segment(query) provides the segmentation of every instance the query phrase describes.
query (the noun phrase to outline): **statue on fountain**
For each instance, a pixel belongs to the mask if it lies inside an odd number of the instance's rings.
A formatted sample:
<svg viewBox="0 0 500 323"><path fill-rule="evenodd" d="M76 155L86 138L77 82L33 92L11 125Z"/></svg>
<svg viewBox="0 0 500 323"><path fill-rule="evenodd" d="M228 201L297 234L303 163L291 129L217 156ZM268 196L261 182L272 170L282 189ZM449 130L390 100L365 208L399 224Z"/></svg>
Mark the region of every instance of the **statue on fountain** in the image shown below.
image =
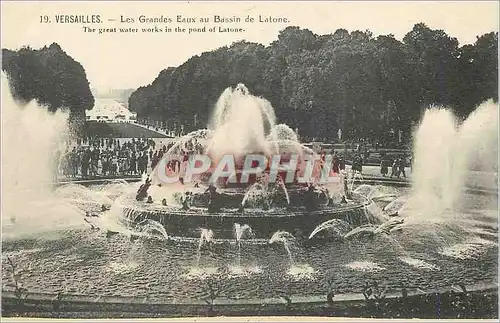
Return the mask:
<svg viewBox="0 0 500 323"><path fill-rule="evenodd" d="M212 184L211 183L205 192L209 194L208 212L211 213L215 213L220 211L220 204L218 200L219 194L217 191L216 187Z"/></svg>
<svg viewBox="0 0 500 323"><path fill-rule="evenodd" d="M151 181L148 176L145 182L145 183L140 186L137 192L136 199L138 201L142 201L146 198L148 197L148 190L151 185Z"/></svg>
<svg viewBox="0 0 500 323"><path fill-rule="evenodd" d="M189 201L191 196L192 192L186 192L185 195L184 199L182 201L182 210L186 211L190 209Z"/></svg>
<svg viewBox="0 0 500 323"><path fill-rule="evenodd" d="M285 190L286 190L284 182L281 176L278 176L278 177L275 183L274 182L271 195L271 199L270 203L274 208L274 206L281 207L288 206L288 201Z"/></svg>
<svg viewBox="0 0 500 323"><path fill-rule="evenodd" d="M352 194L349 189L348 186L346 176L348 175L345 175L342 180L343 184L344 193L343 200L350 199L352 198ZM347 201L344 202L347 203Z"/></svg>
<svg viewBox="0 0 500 323"><path fill-rule="evenodd" d="M193 165L187 163L173 173L179 177L186 171L184 167L194 167L189 177L184 177L181 184L162 185L158 172L153 172L139 188L135 197L137 201L144 201L149 197L148 190L154 184L154 199L163 202L146 207L132 202L123 212L133 220L147 218L169 224L173 234L192 235L192 228L202 225L215 231L217 235L232 235L232 220L245 221L263 235L272 228L293 229L299 228L305 232L317 226L319 222L335 219L344 219L358 223L374 221L361 211L370 201L356 192L350 192L351 180L345 170L343 157L336 156L333 161L324 154L319 158L308 158L317 155L314 151L298 141L296 133L284 124L277 124L272 108L266 100L250 95L244 86L240 85L236 90L230 89L224 92L219 101L208 128L197 130L177 140L164 156L183 156L187 160L186 154L196 154L200 152L207 158L202 159L192 158L196 161ZM178 206L168 205L162 194L170 194ZM334 164L333 171L326 167L325 162ZM340 172L341 181L333 177ZM219 169L222 162L226 163L225 168ZM324 183L324 174L329 178ZM342 208L337 201L341 199ZM190 217L185 216L188 210ZM246 158L254 156L252 160Z"/></svg>
<svg viewBox="0 0 500 323"><path fill-rule="evenodd" d="M310 212L316 210L318 206L315 189L315 186L312 184L311 183L308 187L307 191L305 193L305 200L304 202L306 210Z"/></svg>

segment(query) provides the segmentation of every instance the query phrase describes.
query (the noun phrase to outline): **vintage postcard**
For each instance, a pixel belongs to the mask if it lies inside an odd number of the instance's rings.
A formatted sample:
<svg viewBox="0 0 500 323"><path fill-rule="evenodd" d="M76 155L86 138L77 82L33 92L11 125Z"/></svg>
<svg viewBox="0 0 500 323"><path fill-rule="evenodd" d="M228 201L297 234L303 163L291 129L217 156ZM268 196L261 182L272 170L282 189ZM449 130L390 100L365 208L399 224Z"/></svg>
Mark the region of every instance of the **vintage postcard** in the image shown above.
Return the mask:
<svg viewBox="0 0 500 323"><path fill-rule="evenodd" d="M416 2L305 2L217 1L165 2L1 1L2 86L1 125L2 318L110 319L224 317L256 320L260 317L291 317L307 319L498 319L498 37L499 5L498 1Z"/></svg>

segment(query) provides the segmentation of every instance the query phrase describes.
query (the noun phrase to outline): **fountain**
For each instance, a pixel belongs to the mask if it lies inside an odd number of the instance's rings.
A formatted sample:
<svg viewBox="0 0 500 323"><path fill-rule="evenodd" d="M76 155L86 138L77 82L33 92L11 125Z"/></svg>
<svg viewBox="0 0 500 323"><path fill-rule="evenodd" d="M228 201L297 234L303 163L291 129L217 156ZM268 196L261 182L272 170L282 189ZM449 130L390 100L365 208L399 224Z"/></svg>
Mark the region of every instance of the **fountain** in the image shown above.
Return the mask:
<svg viewBox="0 0 500 323"><path fill-rule="evenodd" d="M415 136L415 157L413 179L406 187L392 186L389 180L378 186L368 185L361 175L349 171L335 175L341 180L325 184L317 181L319 169L314 168L311 182L287 181L286 163L297 154L299 176L308 171L303 161L316 155L297 140L297 135L287 125L277 124L271 105L265 100L251 95L242 84L235 89L229 88L221 95L208 128L196 131L179 139L166 155L174 156L201 153L216 162L201 173L184 175L182 183L164 184L158 168L145 176L141 184L116 181L99 185L91 183L65 184L54 189L51 185L54 163L51 155L67 132L65 113L49 114L33 102L21 110L9 96L2 95L3 192L2 253L14 261L25 276L20 277L32 296L40 293L51 301L61 296L70 308L75 300L83 309L88 302L94 307L96 294L103 303L111 296L114 304L145 306L168 303L164 308L186 308L190 311L206 297L202 287L216 277L221 289L218 299L222 304L244 304L246 299L272 303L289 286L294 303L324 299L324 279L332 280L336 294L360 292L368 279L387 280L390 289L405 284L425 291L448 290L453 284L480 284L497 281L498 202L495 177L497 161L497 106L491 102L483 104L461 126L447 110L433 109L426 113ZM244 157L253 154L271 156L277 153L285 158L275 178L266 166L260 175L243 173ZM229 154L234 158L235 171L212 181L217 163ZM3 275L3 298L13 297L7 283L8 277ZM40 169L33 175L25 169ZM243 183L240 179L247 175L250 181ZM179 166L175 165L173 174L179 174ZM3 256L3 270L9 265ZM496 194L488 194L487 185ZM154 203L145 203L149 195Z"/></svg>
<svg viewBox="0 0 500 323"><path fill-rule="evenodd" d="M306 263L298 264L296 263L292 254L291 246L295 245L296 239L293 235L288 232L280 230L274 233L270 239L268 243L271 244L277 243L281 243L285 249L288 256L289 262L289 267L287 271L288 276L295 280L302 280L304 279L309 280L314 278L315 270L310 265Z"/></svg>
<svg viewBox="0 0 500 323"><path fill-rule="evenodd" d="M294 260L289 245L291 240L292 242L295 238L293 235L287 232L283 231L278 231L273 234L273 235L269 241L269 244L277 243L278 242L282 243L288 255L289 260L290 264L290 268L294 266Z"/></svg>
<svg viewBox="0 0 500 323"><path fill-rule="evenodd" d="M338 237L343 236L352 229L351 228L349 224L349 223L339 219L333 219L323 223L314 229L314 231L309 235L309 239L311 239L316 236L316 234L325 230L330 230L333 236L337 236Z"/></svg>
<svg viewBox="0 0 500 323"><path fill-rule="evenodd" d="M234 226L235 236L238 250L237 263L238 267L241 267L241 241L245 233L252 234L252 230L250 226L246 225L240 225L239 223L235 223Z"/></svg>
<svg viewBox="0 0 500 323"><path fill-rule="evenodd" d="M320 158L310 149L300 143L295 133L288 126L276 123L272 106L265 99L253 96L244 85L240 84L235 88L229 88L224 91L217 103L208 129L198 130L180 138L166 154L141 187L135 201L131 198L124 211L125 216L136 221L141 221L147 218L160 222L166 226L169 235L196 239L195 227L210 227L218 238L231 239L234 224L244 222L251 226L256 238L265 239L278 230L289 231L307 238L317 226L332 219L340 219L354 226L383 221L369 212L370 199L353 191L354 181L361 179L360 174L332 174L337 181L326 185L320 182L321 176L329 170L327 165L322 168L317 162L308 165L306 161ZM176 157L181 155L180 163L204 169L198 173L188 171L178 173L181 183L165 184L164 169ZM163 206L157 204L147 205L140 201L148 194L156 201L185 194L191 196L188 210L186 204L183 209L175 205ZM211 164L203 168L203 158L190 156L201 151ZM336 191L348 197L341 202L340 196L332 196L336 190L329 191L333 184L339 187ZM260 172L245 173L245 166L259 168ZM297 166L294 174L286 171L295 161ZM248 156L259 156L248 166ZM277 155L280 159L274 168L270 167ZM213 177L220 170L227 171L221 176ZM300 181L308 174L312 174L307 181ZM177 205L183 205L182 199L177 198ZM342 190L339 183L344 183Z"/></svg>
<svg viewBox="0 0 500 323"><path fill-rule="evenodd" d="M197 267L199 267L200 263L201 255L201 251L204 244L207 244L211 242L214 234L212 230L204 228L200 230L200 235L197 252Z"/></svg>
<svg viewBox="0 0 500 323"><path fill-rule="evenodd" d="M469 180L474 179L472 185L478 187L484 187L497 190L496 180L492 180L493 174L497 174L498 162L498 105L490 101L481 105L460 125L450 110L442 107L432 107L425 112L420 126L415 133L414 150L415 158L413 170L413 190L411 195L402 207L407 211L411 208L420 210L420 214L427 220L435 221L447 216L453 216L453 210L462 205L463 191Z"/></svg>
<svg viewBox="0 0 500 323"><path fill-rule="evenodd" d="M7 77L2 71L1 79L2 83L2 155L2 233L3 239L36 236L41 234L52 233L58 229L75 228L85 226L82 219L85 212L76 207L73 203L68 203L57 198L52 193L52 187L60 157L64 149L68 131L67 121L69 116L67 112L61 111L52 114L35 102L21 106L11 97Z"/></svg>

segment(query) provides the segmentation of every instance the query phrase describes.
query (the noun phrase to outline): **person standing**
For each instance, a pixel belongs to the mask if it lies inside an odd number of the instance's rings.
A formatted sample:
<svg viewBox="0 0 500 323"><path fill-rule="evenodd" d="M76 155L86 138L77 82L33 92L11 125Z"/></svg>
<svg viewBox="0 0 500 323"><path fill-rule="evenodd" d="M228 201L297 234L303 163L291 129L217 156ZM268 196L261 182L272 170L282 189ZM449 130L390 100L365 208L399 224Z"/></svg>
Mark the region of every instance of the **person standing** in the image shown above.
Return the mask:
<svg viewBox="0 0 500 323"><path fill-rule="evenodd" d="M399 178L398 166L398 162L397 159L394 159L391 169L391 173L390 177L393 178L391 177L395 176Z"/></svg>
<svg viewBox="0 0 500 323"><path fill-rule="evenodd" d="M130 173L130 167L129 163L130 159L129 155L126 152L125 154L125 158L124 156L122 164L123 170L123 175L129 175Z"/></svg>
<svg viewBox="0 0 500 323"><path fill-rule="evenodd" d="M107 149L102 151L101 155L102 171L102 175L104 176L109 175L109 153Z"/></svg>
<svg viewBox="0 0 500 323"><path fill-rule="evenodd" d="M82 177L85 178L88 176L88 172L90 161L90 153L88 148L85 148L85 149L82 154Z"/></svg>
<svg viewBox="0 0 500 323"><path fill-rule="evenodd" d="M82 153L81 148L80 148L75 151L75 167L74 174L75 172L75 177L79 176L79 175L81 171L81 161Z"/></svg>
<svg viewBox="0 0 500 323"><path fill-rule="evenodd" d="M398 179L401 174L402 174L405 179L406 177L405 169L406 165L406 157L404 157L399 159L399 170Z"/></svg>
<svg viewBox="0 0 500 323"><path fill-rule="evenodd" d="M383 177L387 176L388 172L388 162L386 158L384 156L381 160L381 166L380 164L381 169L380 171Z"/></svg>
<svg viewBox="0 0 500 323"><path fill-rule="evenodd" d="M146 152L144 152L142 153L141 164L141 175L147 172L148 156Z"/></svg>
<svg viewBox="0 0 500 323"><path fill-rule="evenodd" d="M339 168L340 166L339 159L336 153L334 153L333 162L333 172L337 174L339 174Z"/></svg>
<svg viewBox="0 0 500 323"><path fill-rule="evenodd" d="M119 161L118 154L116 151L114 155L113 153L113 156L111 160L112 166L112 170L113 176L118 176L119 167L118 165Z"/></svg>
<svg viewBox="0 0 500 323"><path fill-rule="evenodd" d="M339 160L339 169L340 171L344 171L345 169L345 155L341 155L340 159Z"/></svg>
<svg viewBox="0 0 500 323"><path fill-rule="evenodd" d="M137 172L137 164L136 159L137 159L135 150L133 150L131 154L130 161L130 171L132 175L135 175Z"/></svg>

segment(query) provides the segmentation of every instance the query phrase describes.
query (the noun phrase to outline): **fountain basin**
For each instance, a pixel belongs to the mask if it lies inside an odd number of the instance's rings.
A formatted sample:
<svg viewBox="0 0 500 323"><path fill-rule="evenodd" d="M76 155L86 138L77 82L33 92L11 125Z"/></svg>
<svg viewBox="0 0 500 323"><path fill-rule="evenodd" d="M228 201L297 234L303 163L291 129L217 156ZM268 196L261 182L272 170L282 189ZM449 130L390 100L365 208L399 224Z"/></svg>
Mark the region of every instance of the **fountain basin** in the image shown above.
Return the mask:
<svg viewBox="0 0 500 323"><path fill-rule="evenodd" d="M162 239L146 238L131 241L126 235L117 235L107 238L102 231L81 230L62 232L60 239L4 241L2 249L22 270L28 270L21 280L31 293L57 293L64 290L64 300L72 294L77 294L84 298L99 299L108 306L115 298L128 297L144 300L144 304L159 302L170 308L181 300L188 302L202 303L207 282L215 280L222 295L215 301L245 303L255 299L260 301L290 293L295 305L302 298L325 300L326 282L333 279L336 301L351 293L361 293L365 282L375 280L384 283L391 290L397 290L402 286L431 292L457 284L474 284L485 281L497 284L498 248L496 243L498 228L496 206L490 206L491 197L485 194L465 194L468 207L457 211L457 217L472 217L477 221L469 224L470 234L455 226L439 226L428 232L429 228L420 226L393 233L389 236L376 236L373 241L353 240L341 242L326 239L311 245L296 243L290 246L297 267L306 264L313 269L297 276L290 266L290 261L282 244L267 245L270 235L261 240L245 236L241 242L241 265L246 271L242 273L233 271L233 266L239 263L238 245L233 235L227 242L217 242L219 228L214 228L213 244L203 246L198 268L196 262L198 241L201 234L194 224L191 228L196 231L195 239L172 239L168 242ZM147 214L157 210L167 211L170 209L156 205L137 203ZM294 218L289 213L269 211L274 220ZM406 194L407 189L395 188L397 195ZM365 208L371 206L370 200L360 198L359 203L366 202ZM167 223L165 227L170 235L177 235ZM447 237L447 244L443 244L435 235ZM259 225L251 230L261 237ZM205 214L207 218L221 216L221 214ZM8 275L3 275L4 284L8 281ZM3 269L8 267L4 257ZM134 203L126 203L129 209Z"/></svg>
<svg viewBox="0 0 500 323"><path fill-rule="evenodd" d="M347 205L338 205L328 206L312 211L308 211L304 208L293 207L264 210L260 209L246 209L242 211L232 208L223 209L215 213L209 213L206 208L192 208L188 210L183 210L178 208L152 204L137 203L124 207L123 214L125 219L135 224L148 219L156 221L163 225L170 236L199 239L201 228L210 228L214 233L214 238L221 239L234 239L234 225L237 223L242 225L246 224L250 226L256 239L269 239L274 232L281 230L292 233L297 237L307 237L317 226L326 221L334 219L340 219L355 227L365 224L372 223L376 224L381 222L383 218L376 217L367 210L374 202L367 198L357 194L353 194L352 199Z"/></svg>
<svg viewBox="0 0 500 323"><path fill-rule="evenodd" d="M78 309L79 318L84 317L88 318L107 317L110 311L120 313L120 317L127 317L136 318L140 316L149 317L164 316L189 316L198 313L205 316L210 309L204 300L194 300L172 299L141 297L104 297L100 296L88 297L81 295L62 295L59 299L57 294L49 293L31 293L23 304L25 313L34 313L38 316L47 317L69 317ZM245 299L240 300L228 299L215 299L213 309L220 315L241 315L241 313L257 313L261 315L290 315L297 314L322 315L329 314L336 316L341 309L343 316L359 317L361 311L366 311L366 302L362 293L336 295L332 304L327 304L325 295L298 297L291 296L293 307L289 308L283 298ZM451 285L437 290L407 290L410 304L419 304L414 307L420 310L416 317L423 318L434 318L438 305L440 312L445 308L449 309L447 313L441 313L440 318L450 317L455 319L457 312L450 303L463 294L460 286ZM486 318L497 317L498 311L494 308L498 298L498 285L493 283L485 282L466 286L467 294L483 300L487 306L482 307L483 311L476 313L477 317ZM3 292L2 301L4 312L8 316L19 313L17 298L13 292ZM386 295L386 306L396 312L403 310L400 303L401 291L397 290ZM379 316L386 317L392 317L392 311Z"/></svg>

